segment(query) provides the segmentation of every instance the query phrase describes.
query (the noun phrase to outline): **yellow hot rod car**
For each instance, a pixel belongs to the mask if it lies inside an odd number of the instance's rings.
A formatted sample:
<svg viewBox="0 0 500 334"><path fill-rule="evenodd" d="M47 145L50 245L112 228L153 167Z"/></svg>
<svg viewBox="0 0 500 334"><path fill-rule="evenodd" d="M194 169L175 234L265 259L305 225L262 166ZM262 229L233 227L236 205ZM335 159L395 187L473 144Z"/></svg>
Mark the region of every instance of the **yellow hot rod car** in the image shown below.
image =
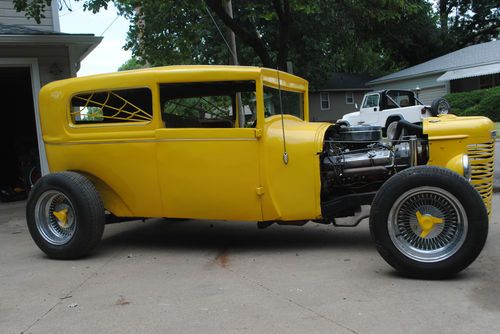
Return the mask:
<svg viewBox="0 0 500 334"><path fill-rule="evenodd" d="M421 126L399 121L395 140L382 139L380 126L353 126L341 121L335 124L309 122L307 81L287 73L265 68L230 66L171 66L68 79L54 82L43 87L39 95L41 126L50 173L41 178L30 193L27 205L27 223L34 242L50 257L62 259L80 258L91 252L100 242L106 221L153 217L257 221L262 228L272 223L300 225L312 220L318 223L335 224L338 217L357 216L361 205L371 204L370 229L378 250L387 262L405 275L416 277L439 278L457 273L471 264L483 248L488 232L488 213L491 208L494 140L493 123L485 117L457 117L449 115L426 118Z"/></svg>

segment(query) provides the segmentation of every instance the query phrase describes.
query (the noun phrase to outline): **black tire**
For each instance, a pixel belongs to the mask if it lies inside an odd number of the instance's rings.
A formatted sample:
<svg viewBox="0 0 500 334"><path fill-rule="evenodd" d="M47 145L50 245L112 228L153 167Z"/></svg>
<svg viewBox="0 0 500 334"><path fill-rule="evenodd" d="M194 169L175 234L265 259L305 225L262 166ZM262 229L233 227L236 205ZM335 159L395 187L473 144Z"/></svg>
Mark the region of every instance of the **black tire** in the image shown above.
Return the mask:
<svg viewBox="0 0 500 334"><path fill-rule="evenodd" d="M105 220L105 213L103 204L95 187L87 178L80 174L73 172L62 172L47 175L41 178L34 186L29 195L26 210L27 223L31 236L39 248L51 258L60 259L77 259L87 255L98 246L103 235ZM65 210L63 224L55 215ZM55 210L59 206L65 209L58 212ZM48 219L40 219L41 215Z"/></svg>
<svg viewBox="0 0 500 334"><path fill-rule="evenodd" d="M441 114L448 114L451 110L451 108L449 103L446 99L442 98L437 98L439 99L436 99L432 102L430 111L432 116L437 116Z"/></svg>
<svg viewBox="0 0 500 334"><path fill-rule="evenodd" d="M26 192L32 191L31 190L36 182L41 178L41 170L39 161L33 161L32 163L27 166L26 167L23 172L24 176L24 180Z"/></svg>
<svg viewBox="0 0 500 334"><path fill-rule="evenodd" d="M488 232L488 214L481 196L464 178L449 170L440 167L428 166L416 166L403 171L397 174L384 183L373 200L370 216L370 232L378 251L387 262L403 275L414 278L431 279L443 279L454 275L469 266L479 255L486 241ZM432 231L436 228L431 224L431 232L423 236L423 229L419 219L415 218L417 224L411 222L412 217L411 210L415 210L422 217L419 207L411 207L411 201L416 195L430 198L434 196L442 203L449 201L447 205L448 211L442 210L448 215L443 215L439 227L440 231ZM418 255L425 253L417 246L421 244L423 248L438 244L433 240L440 240L445 246L437 246L431 255ZM443 250L449 250L449 254L440 258L438 254L446 254ZM444 238L450 237L451 242ZM435 253L435 260L431 257ZM421 227L420 236L418 231ZM404 249L405 245L409 248Z"/></svg>

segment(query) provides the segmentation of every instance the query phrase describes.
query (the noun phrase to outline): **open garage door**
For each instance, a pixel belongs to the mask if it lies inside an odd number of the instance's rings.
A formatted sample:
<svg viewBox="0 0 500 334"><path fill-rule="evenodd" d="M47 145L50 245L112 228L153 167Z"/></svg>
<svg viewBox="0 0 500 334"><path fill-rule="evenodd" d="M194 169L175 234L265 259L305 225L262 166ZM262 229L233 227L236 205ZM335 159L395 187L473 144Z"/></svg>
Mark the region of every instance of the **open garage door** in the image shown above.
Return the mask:
<svg viewBox="0 0 500 334"><path fill-rule="evenodd" d="M419 100L426 104L431 105L432 101L438 98L440 98L447 94L446 88L443 84L443 86L434 87L421 89L418 95Z"/></svg>
<svg viewBox="0 0 500 334"><path fill-rule="evenodd" d="M0 67L0 96L2 100L0 130L0 159L2 166L0 174L0 201L11 201L24 199L32 185L40 176L40 170L37 131L30 67L14 67Z"/></svg>

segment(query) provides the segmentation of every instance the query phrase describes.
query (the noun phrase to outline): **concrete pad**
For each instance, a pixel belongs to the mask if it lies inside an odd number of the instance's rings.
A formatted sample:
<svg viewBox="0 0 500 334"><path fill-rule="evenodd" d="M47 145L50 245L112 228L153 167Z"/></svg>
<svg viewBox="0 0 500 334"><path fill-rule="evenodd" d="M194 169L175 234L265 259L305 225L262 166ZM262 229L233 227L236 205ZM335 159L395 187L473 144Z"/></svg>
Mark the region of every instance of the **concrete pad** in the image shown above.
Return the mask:
<svg viewBox="0 0 500 334"><path fill-rule="evenodd" d="M107 226L101 247L94 256L79 261L59 261L48 259L31 240L25 224L23 203L1 204L0 209L0 333L282 333L496 333L500 325L500 245L496 242L500 236L500 195L495 195L488 243L477 261L455 279L444 281L424 281L402 278L378 255L371 241L366 221L356 228L339 228L311 223L302 227L273 226L259 231L253 223L194 221L173 222L162 220L126 223Z"/></svg>

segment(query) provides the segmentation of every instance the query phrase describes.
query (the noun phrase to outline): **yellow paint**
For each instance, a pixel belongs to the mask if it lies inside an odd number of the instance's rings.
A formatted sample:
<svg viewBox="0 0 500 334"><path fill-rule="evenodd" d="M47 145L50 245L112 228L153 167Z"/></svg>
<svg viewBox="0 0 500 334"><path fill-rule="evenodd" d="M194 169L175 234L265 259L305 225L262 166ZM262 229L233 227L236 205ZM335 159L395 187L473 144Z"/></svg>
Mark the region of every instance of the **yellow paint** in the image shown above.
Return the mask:
<svg viewBox="0 0 500 334"><path fill-rule="evenodd" d="M67 216L68 210L66 207L65 209L58 211L54 211L53 214L58 220L62 227L65 227L67 224Z"/></svg>
<svg viewBox="0 0 500 334"><path fill-rule="evenodd" d="M422 215L419 210L418 212L417 210L416 215L418 223L422 230L422 231L420 235L421 238L426 238L429 233L431 232L434 227L435 224L440 224L444 222L443 219L427 214Z"/></svg>
<svg viewBox="0 0 500 334"><path fill-rule="evenodd" d="M308 81L284 72L254 67L226 66L172 66L121 72L55 81L43 87L39 99L42 131L50 172L70 170L80 172L89 178L97 188L107 210L118 216L139 217L171 217L263 221L279 220L286 221L321 218L321 191L319 154L322 150L324 135L331 123L309 123ZM164 128L160 113L159 85L163 83L241 81L250 81L256 83L257 128L169 128ZM73 124L71 119L70 100L75 95L98 91L106 91L141 87L150 88L152 95L153 119L135 123ZM461 158L467 151L467 144L491 141L487 134L493 123L485 118L456 118L449 116L424 120L424 131L430 139L430 164L447 167L462 175ZM283 116L288 164L283 163L283 133L281 115L264 118L264 86L303 93L304 120L288 115Z"/></svg>
<svg viewBox="0 0 500 334"><path fill-rule="evenodd" d="M253 67L223 66L171 66L68 79L51 83L42 88L40 95L41 125L50 171L74 170L87 176L96 186L107 210L118 216L169 217L250 220L286 220L305 219L321 216L319 163L317 153L321 151L323 136L329 124L323 123L308 123L307 81L284 72L279 73L280 89L304 93L304 121L292 116L285 116L286 137L290 163L285 166L282 159L283 143L280 116L264 119L263 86L278 87L278 71ZM160 115L159 83L226 81L251 80L256 82L257 128L191 129L164 129ZM95 91L106 91L147 86L151 90L153 98L153 118L147 122L104 124L73 124L71 120L70 101L73 96Z"/></svg>
<svg viewBox="0 0 500 334"><path fill-rule="evenodd" d="M443 115L438 117L431 117L424 119L423 124L424 134L428 134L429 146L429 152L430 158L427 165L432 165L444 167L454 171L460 175L464 174L462 162L462 156L468 153L472 170L472 177L471 184L478 190L482 197L489 212L491 212L491 200L493 192L493 156L495 140L490 134L495 128L494 123L488 118L479 116L467 117L458 117L454 115ZM475 147L476 144L481 144L481 149L484 154L477 154ZM488 150L482 148L483 144L488 147Z"/></svg>

